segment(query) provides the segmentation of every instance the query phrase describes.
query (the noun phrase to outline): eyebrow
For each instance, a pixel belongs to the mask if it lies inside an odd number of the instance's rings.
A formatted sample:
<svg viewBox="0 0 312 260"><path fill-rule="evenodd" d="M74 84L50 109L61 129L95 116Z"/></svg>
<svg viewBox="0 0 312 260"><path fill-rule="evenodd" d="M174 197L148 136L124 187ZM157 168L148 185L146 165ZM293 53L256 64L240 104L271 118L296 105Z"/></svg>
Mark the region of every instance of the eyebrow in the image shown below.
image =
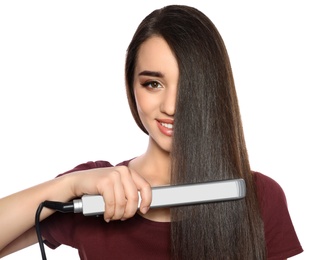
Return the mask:
<svg viewBox="0 0 312 260"><path fill-rule="evenodd" d="M162 78L164 77L164 74L160 72L154 71L149 71L145 70L141 72L137 75L142 76L150 76Z"/></svg>

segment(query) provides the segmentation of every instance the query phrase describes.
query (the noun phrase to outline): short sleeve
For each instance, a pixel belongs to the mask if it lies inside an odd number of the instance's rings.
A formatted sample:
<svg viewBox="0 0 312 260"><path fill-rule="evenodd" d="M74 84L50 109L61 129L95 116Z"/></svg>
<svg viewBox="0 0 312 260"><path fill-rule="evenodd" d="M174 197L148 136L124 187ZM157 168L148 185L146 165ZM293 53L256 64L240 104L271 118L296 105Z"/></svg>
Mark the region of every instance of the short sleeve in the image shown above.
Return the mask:
<svg viewBox="0 0 312 260"><path fill-rule="evenodd" d="M280 185L272 179L260 173L255 173L258 194L262 216L264 224L266 242L268 259L271 260L276 260L285 259L300 253L303 251L294 228L288 209L285 194Z"/></svg>

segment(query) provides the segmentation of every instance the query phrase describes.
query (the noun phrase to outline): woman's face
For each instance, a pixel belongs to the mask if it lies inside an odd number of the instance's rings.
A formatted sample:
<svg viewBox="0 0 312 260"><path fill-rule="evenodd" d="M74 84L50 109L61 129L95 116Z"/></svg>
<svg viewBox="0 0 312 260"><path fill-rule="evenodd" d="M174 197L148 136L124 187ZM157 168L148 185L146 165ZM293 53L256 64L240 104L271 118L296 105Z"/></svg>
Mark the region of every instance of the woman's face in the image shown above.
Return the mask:
<svg viewBox="0 0 312 260"><path fill-rule="evenodd" d="M174 129L174 119L177 90L179 73L177 61L169 46L163 38L157 36L153 36L144 42L139 49L137 62L135 70L134 81L134 91L138 112L141 120L151 139L162 149L168 152L171 150L172 137Z"/></svg>

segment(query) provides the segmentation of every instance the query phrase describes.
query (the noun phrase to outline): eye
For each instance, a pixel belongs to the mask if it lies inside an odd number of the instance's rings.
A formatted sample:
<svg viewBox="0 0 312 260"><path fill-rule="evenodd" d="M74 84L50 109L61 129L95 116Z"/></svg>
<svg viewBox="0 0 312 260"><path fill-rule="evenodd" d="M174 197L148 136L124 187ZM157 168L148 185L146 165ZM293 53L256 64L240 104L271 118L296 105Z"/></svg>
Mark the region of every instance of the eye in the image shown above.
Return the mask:
<svg viewBox="0 0 312 260"><path fill-rule="evenodd" d="M143 88L144 87L146 87L152 89L157 89L162 87L160 83L156 81L148 81L144 83L142 83Z"/></svg>

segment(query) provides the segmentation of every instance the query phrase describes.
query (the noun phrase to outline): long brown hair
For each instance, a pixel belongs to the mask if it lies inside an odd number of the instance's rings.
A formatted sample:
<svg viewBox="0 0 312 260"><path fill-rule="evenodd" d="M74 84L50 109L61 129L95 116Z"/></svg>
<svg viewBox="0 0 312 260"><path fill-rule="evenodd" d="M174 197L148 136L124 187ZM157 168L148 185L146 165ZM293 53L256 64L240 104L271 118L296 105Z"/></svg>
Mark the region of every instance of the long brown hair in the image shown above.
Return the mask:
<svg viewBox="0 0 312 260"><path fill-rule="evenodd" d="M199 182L238 178L244 178L247 188L247 194L245 199L234 201L210 203L206 204L172 208L171 239L172 259L266 259L264 232L253 177L250 169L232 71L226 48L222 39L217 29L207 16L195 8L181 5L171 5L154 11L143 20L136 31L128 48L125 71L128 101L134 118L140 128L147 133L139 118L135 102L133 90L133 80L138 50L142 43L152 36L157 35L164 38L176 56L179 68L179 82L175 117L173 143L171 155L172 165L171 180L172 184Z"/></svg>

